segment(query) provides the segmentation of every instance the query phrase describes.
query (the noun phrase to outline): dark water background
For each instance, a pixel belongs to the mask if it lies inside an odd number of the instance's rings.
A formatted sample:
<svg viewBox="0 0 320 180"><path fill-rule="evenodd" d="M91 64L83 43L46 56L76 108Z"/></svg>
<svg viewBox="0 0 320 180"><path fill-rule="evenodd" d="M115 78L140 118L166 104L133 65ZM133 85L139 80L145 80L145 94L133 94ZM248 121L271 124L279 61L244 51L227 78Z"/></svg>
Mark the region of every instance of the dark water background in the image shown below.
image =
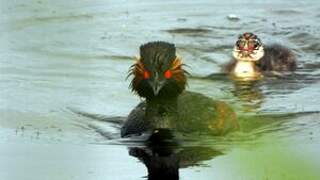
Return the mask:
<svg viewBox="0 0 320 180"><path fill-rule="evenodd" d="M264 1L235 0L231 1L155 1L121 0L117 1L87 0L53 1L41 0L9 1L1 0L0 6L0 180L41 179L85 179L141 179L148 174L145 166L134 157L145 150L150 154L150 149L129 149L128 147L144 146L126 140L110 139L106 137L119 137L118 129L109 123L99 121L77 114L73 110L106 116L126 116L140 100L128 90L129 81L125 80L129 66L133 63L133 56L137 55L139 45L149 41L162 40L175 43L185 63L191 67L187 70L193 75L189 82L189 90L200 92L215 99L223 100L232 105L240 116L249 114L257 117L243 120L247 128L242 131L226 137L198 137L183 144L168 153L180 157L180 176L182 180L197 179L319 179L320 122L319 113L309 113L320 111L320 23L320 2L311 0L307 1L276 0ZM299 68L295 74L279 78L267 78L254 84L238 84L220 74L221 66L230 59L232 47L238 34L246 31L256 32L265 44L278 43L288 46L297 54ZM239 18L229 18L234 14ZM212 74L209 78L202 78Z"/></svg>

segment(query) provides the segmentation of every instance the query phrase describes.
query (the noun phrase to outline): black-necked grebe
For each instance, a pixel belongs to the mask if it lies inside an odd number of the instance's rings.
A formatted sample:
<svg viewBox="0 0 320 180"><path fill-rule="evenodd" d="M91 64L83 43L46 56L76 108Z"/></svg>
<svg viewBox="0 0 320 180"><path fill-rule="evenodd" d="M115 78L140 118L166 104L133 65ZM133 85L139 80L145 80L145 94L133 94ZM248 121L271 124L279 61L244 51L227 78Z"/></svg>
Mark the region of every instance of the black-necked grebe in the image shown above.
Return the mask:
<svg viewBox="0 0 320 180"><path fill-rule="evenodd" d="M186 71L184 70L181 58L176 55L176 49L174 44L163 42L151 42L140 46L140 55L135 64L131 67L129 75L133 76L130 86L133 92L137 93L140 97L145 98L145 101L140 103L136 108L132 110L123 126L121 130L121 136L123 137L134 134L140 134L146 131L156 132L159 129L171 129L186 132L197 131L216 135L220 135L238 127L235 113L229 106L222 102L214 100L198 93L184 91L187 83Z"/></svg>

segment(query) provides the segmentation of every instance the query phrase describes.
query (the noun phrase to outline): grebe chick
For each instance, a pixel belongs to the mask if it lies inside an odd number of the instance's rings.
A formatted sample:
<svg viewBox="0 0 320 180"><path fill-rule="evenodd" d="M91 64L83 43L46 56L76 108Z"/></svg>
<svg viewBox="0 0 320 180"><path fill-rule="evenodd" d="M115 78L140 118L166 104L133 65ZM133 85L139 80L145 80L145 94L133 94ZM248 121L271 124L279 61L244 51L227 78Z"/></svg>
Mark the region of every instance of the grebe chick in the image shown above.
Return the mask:
<svg viewBox="0 0 320 180"><path fill-rule="evenodd" d="M232 74L236 77L245 78L256 78L261 77L264 72L275 72L296 71L296 58L292 51L285 47L281 45L277 44L273 44L269 46L264 46L260 39L256 35L252 33L247 32L241 35L240 35L233 49L233 55L234 59L225 67L225 71Z"/></svg>
<svg viewBox="0 0 320 180"><path fill-rule="evenodd" d="M150 42L140 46L140 56L131 68L128 74L133 76L130 87L138 95L145 100L133 109L121 129L121 136L123 137L135 134L141 134L145 132L154 132L158 129L166 129L175 130L183 132L200 132L218 135L224 134L229 131L238 127L235 114L229 106L222 102L214 100L198 93L184 91L187 83L186 71L183 68L183 64L181 58L176 55L176 49L174 45L166 42Z"/></svg>

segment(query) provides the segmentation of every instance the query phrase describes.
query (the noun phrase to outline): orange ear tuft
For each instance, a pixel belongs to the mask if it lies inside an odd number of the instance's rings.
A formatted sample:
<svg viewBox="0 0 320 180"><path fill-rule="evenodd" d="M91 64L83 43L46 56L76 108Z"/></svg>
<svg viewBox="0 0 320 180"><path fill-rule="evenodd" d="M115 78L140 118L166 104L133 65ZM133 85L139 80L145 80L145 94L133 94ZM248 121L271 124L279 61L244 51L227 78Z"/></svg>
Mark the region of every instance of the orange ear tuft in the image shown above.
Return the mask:
<svg viewBox="0 0 320 180"><path fill-rule="evenodd" d="M176 70L174 69L179 69L180 68L182 64L182 59L181 61L180 57L177 56L175 60L173 62L171 69Z"/></svg>

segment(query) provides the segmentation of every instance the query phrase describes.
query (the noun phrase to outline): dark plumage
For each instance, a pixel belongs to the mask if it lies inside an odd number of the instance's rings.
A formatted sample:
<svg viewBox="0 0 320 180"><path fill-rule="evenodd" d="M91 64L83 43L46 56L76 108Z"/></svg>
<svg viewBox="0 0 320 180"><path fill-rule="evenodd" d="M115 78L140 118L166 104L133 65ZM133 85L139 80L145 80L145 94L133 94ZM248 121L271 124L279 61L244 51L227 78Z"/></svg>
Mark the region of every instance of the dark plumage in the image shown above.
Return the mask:
<svg viewBox="0 0 320 180"><path fill-rule="evenodd" d="M213 134L223 134L232 129L238 128L234 112L224 103L216 101L197 93L188 92L184 92L187 83L186 72L183 68L182 60L176 56L176 50L174 45L166 42L150 42L140 47L140 57L135 64L131 67L129 75L134 75L130 85L132 90L145 100L136 107L129 115L121 130L122 137L134 134L140 134L147 131L158 129L173 129L186 132L191 131L196 131L207 132Z"/></svg>
<svg viewBox="0 0 320 180"><path fill-rule="evenodd" d="M140 54L141 58L140 58L142 62L149 71L153 72L157 72L158 70L162 72L163 72L171 67L170 66L175 59L176 57L176 49L174 45L169 43L158 41L160 42L151 42L140 46Z"/></svg>
<svg viewBox="0 0 320 180"><path fill-rule="evenodd" d="M264 50L265 52L264 56L256 63L260 70L263 71L295 71L297 66L296 63L296 58L292 51L291 51L287 48L281 45L277 44L273 44L269 46L265 46Z"/></svg>

